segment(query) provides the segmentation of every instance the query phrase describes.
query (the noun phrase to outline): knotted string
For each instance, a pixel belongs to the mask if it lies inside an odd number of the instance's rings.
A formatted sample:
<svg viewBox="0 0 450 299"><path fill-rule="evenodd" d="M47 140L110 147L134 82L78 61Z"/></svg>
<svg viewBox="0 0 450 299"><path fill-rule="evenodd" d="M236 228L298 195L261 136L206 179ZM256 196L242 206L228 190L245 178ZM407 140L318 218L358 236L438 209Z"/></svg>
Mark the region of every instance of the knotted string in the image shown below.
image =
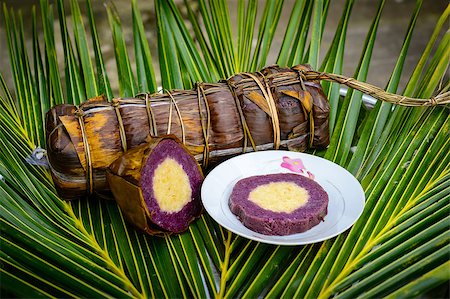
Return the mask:
<svg viewBox="0 0 450 299"><path fill-rule="evenodd" d="M178 117L180 122L182 137L182 142L184 146L186 144L185 137L185 129L182 117L179 108L175 99L170 91L166 90L165 90L167 95L169 96L171 101L170 100L169 115L168 125L167 134L170 134L171 132L172 108L174 106L177 112Z"/></svg>
<svg viewBox="0 0 450 299"><path fill-rule="evenodd" d="M255 152L257 151L257 148L252 136L251 132L247 124L244 113L243 114L242 108L239 102L239 100L236 94L236 86L229 80L225 80L226 83L235 101L236 108L237 108L240 119L243 132L244 139L243 140L243 153L245 153L248 145L248 141L249 139L252 146L252 147Z"/></svg>
<svg viewBox="0 0 450 299"><path fill-rule="evenodd" d="M196 83L199 111L200 119L204 140L203 162L202 164L205 169L208 166L209 160L209 139L211 119L210 111L208 102L202 83ZM204 118L202 112L201 98L202 98L206 108L207 119L206 122L206 129L204 123Z"/></svg>
<svg viewBox="0 0 450 299"><path fill-rule="evenodd" d="M309 127L309 147L312 147L314 142L314 133L315 129L313 109L313 103L311 103L311 105L307 107L300 101L303 110L306 118L308 119ZM306 101L306 92L309 92L306 90L306 86L304 83L303 77L303 73L299 70L297 70L301 88L303 91L303 95Z"/></svg>
<svg viewBox="0 0 450 299"><path fill-rule="evenodd" d="M310 70L306 70L293 67L293 69L299 71L304 80L324 80L338 83L346 85L348 87L369 95L379 100L397 105L413 107L424 106L433 106L450 104L450 91L442 92L435 96L428 99L414 98L396 94L390 93L380 88L365 82L358 81L358 80L341 75L327 73Z"/></svg>
<svg viewBox="0 0 450 299"><path fill-rule="evenodd" d="M262 93L264 98L267 102L269 108L270 116L272 121L274 141L274 149L278 149L280 145L280 128L278 115L275 102L269 86L267 78L262 74L258 72L259 75L263 77L265 85L262 83L258 77L250 73L242 73L245 75L253 79L258 86Z"/></svg>
<svg viewBox="0 0 450 299"><path fill-rule="evenodd" d="M127 151L127 147L126 134L123 122L120 111L120 103L118 99L113 99L112 102L112 107L114 108L117 118L119 126L119 135L120 135L123 152L125 152Z"/></svg>
<svg viewBox="0 0 450 299"><path fill-rule="evenodd" d="M93 183L94 185L93 178L93 168L90 150L88 139L85 127L84 118L85 114L82 108L78 106L76 106L75 116L77 117L80 126L82 138L83 145L85 154L86 166L85 174L86 180L86 188L88 192L88 196L89 195L93 194L94 188Z"/></svg>

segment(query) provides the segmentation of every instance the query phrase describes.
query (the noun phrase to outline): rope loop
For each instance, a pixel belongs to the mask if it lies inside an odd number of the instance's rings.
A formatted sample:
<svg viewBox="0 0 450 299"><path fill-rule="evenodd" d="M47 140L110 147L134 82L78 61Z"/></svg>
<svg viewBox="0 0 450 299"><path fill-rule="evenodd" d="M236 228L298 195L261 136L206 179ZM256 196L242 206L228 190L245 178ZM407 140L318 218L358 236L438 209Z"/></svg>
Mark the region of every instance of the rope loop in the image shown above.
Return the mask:
<svg viewBox="0 0 450 299"><path fill-rule="evenodd" d="M81 131L81 135L85 154L86 166L85 171L86 185L86 189L88 193L88 196L92 195L94 190L93 169L92 161L88 139L85 126L84 119L85 114L82 108L78 106L76 106L75 116L77 117Z"/></svg>
<svg viewBox="0 0 450 299"><path fill-rule="evenodd" d="M120 104L119 99L114 98L112 101L112 107L114 108L118 122L119 126L119 133L121 141L123 152L126 152L127 150L126 131L124 126L122 117L120 111Z"/></svg>
<svg viewBox="0 0 450 299"><path fill-rule="evenodd" d="M151 107L151 96L149 93L145 93L145 102L147 115L149 126L149 131L151 136L156 136L158 135L156 121L153 111Z"/></svg>
<svg viewBox="0 0 450 299"><path fill-rule="evenodd" d="M309 127L309 139L308 146L312 148L313 146L314 141L315 127L313 110L313 104L312 102L308 112L304 105L302 101L300 101L300 105L301 105L305 115L308 119ZM303 69L299 68L294 68L294 69L297 73L301 88L303 90L304 94L303 96L305 97L307 92L309 93L306 88L304 81L307 81L308 79L306 76L306 72L308 72ZM323 71L322 73L319 74L319 77L324 75Z"/></svg>
<svg viewBox="0 0 450 299"><path fill-rule="evenodd" d="M77 109L75 111L75 113L74 113L77 118L80 118L84 116L85 115L84 110L80 107L77 106Z"/></svg>
<svg viewBox="0 0 450 299"><path fill-rule="evenodd" d="M245 153L247 149L248 141L249 139L251 143L254 151L256 152L257 150L256 146L253 139L252 135L246 121L245 116L243 112L241 107L240 102L236 93L236 85L229 79L225 81L233 97L239 116L241 123L241 124L243 131L243 143L242 152Z"/></svg>
<svg viewBox="0 0 450 299"><path fill-rule="evenodd" d="M376 99L382 101L398 105L410 107L446 105L450 103L450 95L446 92L430 98L425 99L419 98L414 98L396 94L388 92L380 88L365 82L360 81L354 78L348 77L342 75L330 73L299 69L298 66L291 69L296 70L299 76L308 80L323 80L343 84L353 89L372 96Z"/></svg>
<svg viewBox="0 0 450 299"><path fill-rule="evenodd" d="M256 76L250 73L243 73L253 79L258 86L267 102L269 109L271 115L270 115L272 123L274 140L273 144L275 150L279 149L281 141L280 134L281 134L279 120L275 102L269 85L263 86L261 80ZM261 76L266 83L266 77L262 73L258 72L259 75Z"/></svg>
<svg viewBox="0 0 450 299"><path fill-rule="evenodd" d="M112 101L112 107L115 107L113 108L119 107L120 103L119 104L119 99L115 98L113 98Z"/></svg>
<svg viewBox="0 0 450 299"><path fill-rule="evenodd" d="M430 102L431 106L435 106L438 105L438 102L435 97L431 97L430 100Z"/></svg>
<svg viewBox="0 0 450 299"><path fill-rule="evenodd" d="M180 110L176 101L171 92L167 90L165 90L165 91L170 98L170 104L171 102L169 109L169 116L167 134L170 134L171 132L171 125L173 106L174 106L177 112L178 117L180 121L181 130L182 136L182 142L184 146L186 144L185 135L185 129L183 120L181 114Z"/></svg>
<svg viewBox="0 0 450 299"><path fill-rule="evenodd" d="M306 85L305 87L304 81L307 81L308 79L306 77L304 70L299 68L292 68L297 74L298 79L300 83L301 89L305 91L306 89Z"/></svg>
<svg viewBox="0 0 450 299"><path fill-rule="evenodd" d="M196 82L197 98L198 98L199 112L200 119L204 140L203 160L202 164L205 169L209 163L209 156L210 152L209 139L211 122L211 118L208 100L207 99L203 85L204 84L200 82ZM202 112L201 97L205 105L207 117L206 122L206 127L205 129L204 118Z"/></svg>

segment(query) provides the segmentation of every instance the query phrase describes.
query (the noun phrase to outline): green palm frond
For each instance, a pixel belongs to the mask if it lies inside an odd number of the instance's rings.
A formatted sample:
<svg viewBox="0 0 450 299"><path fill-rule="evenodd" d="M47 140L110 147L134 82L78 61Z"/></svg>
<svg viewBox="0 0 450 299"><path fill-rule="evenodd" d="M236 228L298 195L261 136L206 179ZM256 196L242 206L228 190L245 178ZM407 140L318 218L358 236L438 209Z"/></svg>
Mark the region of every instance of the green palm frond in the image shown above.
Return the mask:
<svg viewBox="0 0 450 299"><path fill-rule="evenodd" d="M233 8L225 1L202 0L195 4L185 0L186 20L174 1L154 0L154 8L157 31L157 45L149 43L137 1L131 2L132 42L127 44L119 13L112 5L107 5L103 16L107 18L110 31L106 34L113 40L118 82L111 82L107 73L91 0L85 2L86 20L78 1L56 1L54 6L42 0L39 9L31 8L31 47L27 47L23 15L3 5L3 22L10 64L0 70L0 262L2 295L25 297L139 297L251 298L260 297L305 298L405 297L418 296L449 282L450 142L450 119L447 107L409 108L378 102L373 109L365 109L361 92L350 90L343 99L339 96L339 84L323 82L331 107L331 144L327 150L315 153L344 166L357 177L365 190L366 204L361 218L346 232L330 240L315 244L291 247L269 245L248 240L227 231L206 214L191 225L188 231L180 235L162 238L143 235L128 224L114 201L96 197L70 202L63 201L57 195L47 168L26 162L29 155L38 146L45 148L45 113L51 106L61 103L78 103L103 93L107 98L132 96L140 92L157 92L158 72L163 89L190 88L198 81L213 82L242 71L254 71L273 62L268 60L275 34L284 36L276 60L282 66L308 62L316 69L340 74L343 68L346 38L354 1L347 0L329 48L323 50L322 37L332 1L301 0L293 3L287 28L282 28L278 22L285 7L283 1L266 1L262 7L254 0L237 2L237 27L232 24L230 12ZM450 12L450 5L443 12L403 92L397 91L408 51L423 2L417 1L386 90L427 99L450 84L445 76L450 60L450 32L445 32ZM367 77L385 2L380 1L367 36L354 77L363 82ZM64 70L59 70L57 49L62 49ZM61 31L61 44L56 44L56 33ZM40 40L37 28L42 28L44 39ZM114 95L111 86L117 86L120 93ZM5 78L11 78L12 86L7 85ZM135 60L130 60L129 53L134 53ZM152 65L159 65L159 72Z"/></svg>

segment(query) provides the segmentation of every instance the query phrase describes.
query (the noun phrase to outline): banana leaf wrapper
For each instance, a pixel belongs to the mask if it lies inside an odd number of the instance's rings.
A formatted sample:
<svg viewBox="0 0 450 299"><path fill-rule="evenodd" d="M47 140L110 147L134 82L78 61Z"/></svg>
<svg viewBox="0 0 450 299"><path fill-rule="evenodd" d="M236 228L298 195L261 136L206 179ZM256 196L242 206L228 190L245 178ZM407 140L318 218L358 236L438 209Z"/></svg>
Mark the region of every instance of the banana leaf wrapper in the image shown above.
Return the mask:
<svg viewBox="0 0 450 299"><path fill-rule="evenodd" d="M202 213L202 208L200 197L200 191L203 180L203 172L197 161L174 135L168 135L154 138L149 136L146 142L126 152L111 164L107 172L107 179L115 199L127 220L141 230L151 235L161 235L181 232L187 229L189 224Z"/></svg>
<svg viewBox="0 0 450 299"><path fill-rule="evenodd" d="M257 150L280 149L304 151L310 148L325 148L329 143L329 128L328 124L329 106L328 101L318 81L306 81L300 73L311 68L306 65L298 65L291 68L271 66L254 73L240 73L218 83L199 83L191 90L175 90L161 94L143 94L133 98L115 98L109 103L102 97L94 98L78 106L66 104L54 106L46 115L47 151L52 176L59 195L68 200L99 192L109 190L105 172L109 165L123 153L143 143L148 135L174 134L205 168L210 164L241 153Z"/></svg>

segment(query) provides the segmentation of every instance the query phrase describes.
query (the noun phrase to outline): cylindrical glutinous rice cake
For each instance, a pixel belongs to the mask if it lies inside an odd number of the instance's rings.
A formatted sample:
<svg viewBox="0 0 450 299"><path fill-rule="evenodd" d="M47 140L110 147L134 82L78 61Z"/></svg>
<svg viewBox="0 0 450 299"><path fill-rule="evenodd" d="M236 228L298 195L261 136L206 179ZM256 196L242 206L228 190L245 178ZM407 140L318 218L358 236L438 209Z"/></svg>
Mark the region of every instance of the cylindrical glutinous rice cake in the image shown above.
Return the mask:
<svg viewBox="0 0 450 299"><path fill-rule="evenodd" d="M231 210L245 226L254 231L268 235L286 235L303 232L313 227L321 222L327 213L328 200L328 196L326 192L318 183L311 179L297 174L283 173L255 176L244 178L237 182L231 194L229 204Z"/></svg>
<svg viewBox="0 0 450 299"><path fill-rule="evenodd" d="M203 178L202 170L194 158L175 137L170 135L156 138L148 138L147 142L128 151L111 164L107 176L112 192L123 213L127 219L137 227L152 235L170 233L178 233L184 231L193 220L201 214L202 208L200 197L200 191Z"/></svg>

